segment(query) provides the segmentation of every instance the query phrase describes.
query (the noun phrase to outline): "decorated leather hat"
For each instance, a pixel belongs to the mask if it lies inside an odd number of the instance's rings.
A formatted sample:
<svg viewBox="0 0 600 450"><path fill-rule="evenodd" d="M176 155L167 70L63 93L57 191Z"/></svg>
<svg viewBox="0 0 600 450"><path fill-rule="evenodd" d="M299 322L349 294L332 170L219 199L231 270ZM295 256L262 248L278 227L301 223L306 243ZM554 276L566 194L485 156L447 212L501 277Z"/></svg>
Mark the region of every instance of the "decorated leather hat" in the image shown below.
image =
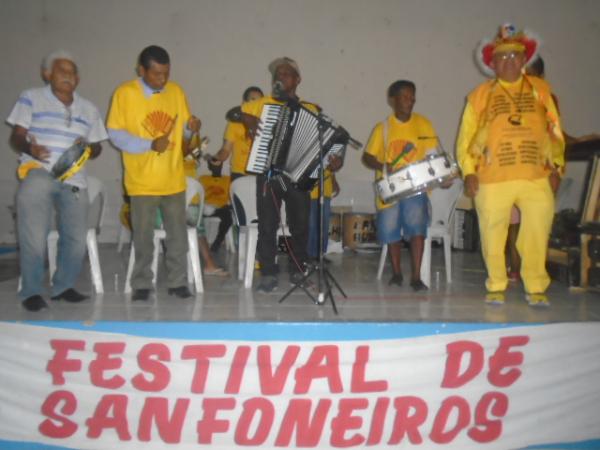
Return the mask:
<svg viewBox="0 0 600 450"><path fill-rule="evenodd" d="M512 51L517 52L524 52L527 64L537 55L540 44L540 40L532 32L525 30L517 30L513 24L507 23L500 26L498 31L495 37L483 39L477 48L476 53L476 59L482 71L487 75L494 76L494 71L491 66L492 60L495 53Z"/></svg>

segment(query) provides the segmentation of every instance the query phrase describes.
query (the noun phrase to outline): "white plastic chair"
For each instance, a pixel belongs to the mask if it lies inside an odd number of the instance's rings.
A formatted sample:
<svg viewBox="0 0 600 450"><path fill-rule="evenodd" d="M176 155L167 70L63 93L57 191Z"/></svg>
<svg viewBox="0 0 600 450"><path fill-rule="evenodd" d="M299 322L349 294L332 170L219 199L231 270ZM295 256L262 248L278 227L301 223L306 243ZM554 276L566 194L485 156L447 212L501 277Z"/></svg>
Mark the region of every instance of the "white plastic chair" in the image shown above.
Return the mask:
<svg viewBox="0 0 600 450"><path fill-rule="evenodd" d="M96 293L100 294L104 292L102 275L98 252L97 236L100 232L103 222L105 210L105 189L103 183L98 179L89 175L87 178L87 189L90 205L93 205L96 198L99 198L99 213L95 224L87 230L86 239L92 282ZM49 234L47 240L50 282L52 285L52 278L56 270L57 248L57 243L59 235L57 230L52 230Z"/></svg>
<svg viewBox="0 0 600 450"><path fill-rule="evenodd" d="M252 287L258 235L258 220L256 206L256 177L252 176L244 176L233 181L230 188L230 197L234 212L234 220L239 229L238 273L238 280L244 280L244 287L248 289ZM286 219L285 206L280 209L280 220L283 225L278 228L277 236L286 235L290 234ZM245 224L240 224L240 211L236 211L236 206L240 206L233 199L237 197L243 208L243 212L245 219Z"/></svg>
<svg viewBox="0 0 600 450"><path fill-rule="evenodd" d="M250 288L252 284L258 234L258 220L256 206L256 178L253 176L244 176L233 181L230 188L230 198L234 213L234 219L239 229L238 272L238 280L244 280L244 288ZM237 211L238 204L234 201L236 197L242 205L243 211ZM242 212L245 219L245 223L241 223Z"/></svg>
<svg viewBox="0 0 600 450"><path fill-rule="evenodd" d="M131 239L131 232L126 226L121 223L119 225L119 232L118 236L117 249L118 253L120 253L125 243L129 242Z"/></svg>
<svg viewBox="0 0 600 450"><path fill-rule="evenodd" d="M197 232L197 224L202 220L202 216L204 203L204 191L201 184L196 180L186 176L186 208L190 206L192 200L195 196L199 196L199 212L196 224L187 227L188 247L187 259L188 263L187 271L188 283L193 281L196 293L203 292L203 284L201 266L199 255ZM153 242L154 246L152 267L153 275L153 284L156 284L158 265L158 256L160 248L160 241L166 239L166 231L163 229L154 230ZM135 249L132 241L124 292L129 294L132 290L130 282L135 260Z"/></svg>
<svg viewBox="0 0 600 450"><path fill-rule="evenodd" d="M455 180L452 186L447 189L438 188L433 190L430 196L432 211L431 224L427 230L427 237L424 244L424 251L420 271L420 276L423 283L429 287L431 280L431 247L432 239L442 239L444 247L444 253L446 277L447 283L451 283L451 241L452 231L451 226L457 201L462 191L463 183L459 180ZM387 245L383 245L380 257L379 265L377 273L377 279L381 280L383 271L385 264L388 250Z"/></svg>

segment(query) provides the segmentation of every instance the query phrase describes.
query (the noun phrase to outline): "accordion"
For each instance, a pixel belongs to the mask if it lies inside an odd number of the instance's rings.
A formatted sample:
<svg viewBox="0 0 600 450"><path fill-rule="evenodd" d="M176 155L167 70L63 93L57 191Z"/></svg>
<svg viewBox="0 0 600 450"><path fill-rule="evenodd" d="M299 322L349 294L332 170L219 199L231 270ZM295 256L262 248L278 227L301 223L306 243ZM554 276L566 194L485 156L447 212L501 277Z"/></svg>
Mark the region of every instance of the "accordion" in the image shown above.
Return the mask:
<svg viewBox="0 0 600 450"><path fill-rule="evenodd" d="M346 130L334 124L332 120L322 115L318 116L298 102L289 102L285 104L264 104L261 114L261 128L254 138L246 168L247 173L261 174L271 170L275 173L283 173L295 184L301 189L311 189L317 180L320 167L320 146L323 145L324 167L327 168L329 156L336 155L343 158L346 146L350 138Z"/></svg>

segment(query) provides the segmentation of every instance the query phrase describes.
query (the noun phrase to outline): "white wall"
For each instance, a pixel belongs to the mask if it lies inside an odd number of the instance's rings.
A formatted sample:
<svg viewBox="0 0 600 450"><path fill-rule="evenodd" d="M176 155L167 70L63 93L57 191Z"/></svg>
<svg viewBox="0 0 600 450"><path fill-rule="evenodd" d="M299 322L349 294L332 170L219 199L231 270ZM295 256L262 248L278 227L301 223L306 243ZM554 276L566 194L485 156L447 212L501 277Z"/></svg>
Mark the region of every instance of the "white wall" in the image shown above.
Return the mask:
<svg viewBox="0 0 600 450"><path fill-rule="evenodd" d="M301 96L318 103L357 139L366 142L373 124L389 113L384 99L387 86L396 79L407 78L417 82L417 110L431 118L447 150L452 151L465 94L483 79L472 61L473 49L482 37L494 34L498 24L509 20L536 31L543 38L548 77L558 95L566 129L574 135L600 130L597 109L600 104L600 58L600 2L592 0L209 0L105 0L1 0L0 37L3 46L0 79L0 113L5 119L21 90L40 84L39 63L44 55L57 48L65 48L78 55L81 77L79 92L106 113L113 89L121 82L134 76L135 57L149 43L164 46L172 56L172 77L186 88L192 109L203 121L203 132L212 138L211 151L216 151L223 131L225 110L239 102L242 90L253 83L268 88L267 62L284 54L298 60L302 71ZM120 203L120 161L117 152L107 144L101 157L87 165L90 172L109 183L110 197L105 239L116 236L117 210ZM6 207L14 202L16 157L8 147L9 126L0 127L0 138L6 155L0 169L0 242L14 240L13 227ZM371 180L372 174L361 165L359 152L349 152L340 179L343 188L354 180Z"/></svg>

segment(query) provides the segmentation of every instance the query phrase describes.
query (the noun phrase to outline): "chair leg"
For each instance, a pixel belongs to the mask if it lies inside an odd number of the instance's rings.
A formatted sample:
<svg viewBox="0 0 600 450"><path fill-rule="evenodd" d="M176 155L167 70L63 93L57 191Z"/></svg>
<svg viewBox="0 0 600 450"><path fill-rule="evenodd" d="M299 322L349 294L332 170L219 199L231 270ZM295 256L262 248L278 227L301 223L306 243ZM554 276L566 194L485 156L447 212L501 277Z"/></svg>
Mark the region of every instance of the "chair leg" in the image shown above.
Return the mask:
<svg viewBox="0 0 600 450"><path fill-rule="evenodd" d="M130 240L130 236L131 234L129 230L123 225L121 223L119 231L117 250L119 254L121 252L124 245L127 240Z"/></svg>
<svg viewBox="0 0 600 450"><path fill-rule="evenodd" d="M449 232L443 237L444 249L445 263L446 279L447 283L451 283L452 277L451 251L451 240Z"/></svg>
<svg viewBox="0 0 600 450"><path fill-rule="evenodd" d="M158 263L158 259L160 248L162 244L161 242L161 238L155 230L153 241L154 248L153 251L152 269L153 275L152 284L156 286L157 282Z"/></svg>
<svg viewBox="0 0 600 450"><path fill-rule="evenodd" d="M226 249L231 253L235 253L235 246L233 232L233 227L230 227L226 234L225 240L226 244Z"/></svg>
<svg viewBox="0 0 600 450"><path fill-rule="evenodd" d="M247 250L248 228L247 226L242 226L239 228L238 247L238 280L240 281L244 280L245 269L246 265Z"/></svg>
<svg viewBox="0 0 600 450"><path fill-rule="evenodd" d="M131 284L131 278L135 262L135 249L132 241L132 243L130 249L130 255L128 265L126 280L125 279L124 293L131 293L132 291Z"/></svg>
<svg viewBox="0 0 600 450"><path fill-rule="evenodd" d="M422 261L421 266L420 274L422 282L427 286L430 287L431 277L431 250L432 240L429 235L425 240L424 245L424 249Z"/></svg>
<svg viewBox="0 0 600 450"><path fill-rule="evenodd" d="M245 289L250 289L252 285L254 270L256 251L257 242L258 234L258 227L249 227L248 232L245 264L246 264L245 270L244 285Z"/></svg>
<svg viewBox="0 0 600 450"><path fill-rule="evenodd" d="M388 248L387 244L384 244L382 247L380 256L378 269L376 278L377 280L381 280L387 256Z"/></svg>
<svg viewBox="0 0 600 450"><path fill-rule="evenodd" d="M92 281L97 294L101 294L104 293L102 276L99 258L96 234L96 229L89 229L86 237L88 254L89 261Z"/></svg>
<svg viewBox="0 0 600 450"><path fill-rule="evenodd" d="M199 255L198 243L197 238L197 233L195 228L188 228L187 232L188 236L188 265L191 265L196 293L200 293L203 292L203 284L201 266Z"/></svg>
<svg viewBox="0 0 600 450"><path fill-rule="evenodd" d="M52 284L53 277L56 270L57 250L58 232L52 231L48 234L47 241L48 258L49 266L49 282L51 286Z"/></svg>

